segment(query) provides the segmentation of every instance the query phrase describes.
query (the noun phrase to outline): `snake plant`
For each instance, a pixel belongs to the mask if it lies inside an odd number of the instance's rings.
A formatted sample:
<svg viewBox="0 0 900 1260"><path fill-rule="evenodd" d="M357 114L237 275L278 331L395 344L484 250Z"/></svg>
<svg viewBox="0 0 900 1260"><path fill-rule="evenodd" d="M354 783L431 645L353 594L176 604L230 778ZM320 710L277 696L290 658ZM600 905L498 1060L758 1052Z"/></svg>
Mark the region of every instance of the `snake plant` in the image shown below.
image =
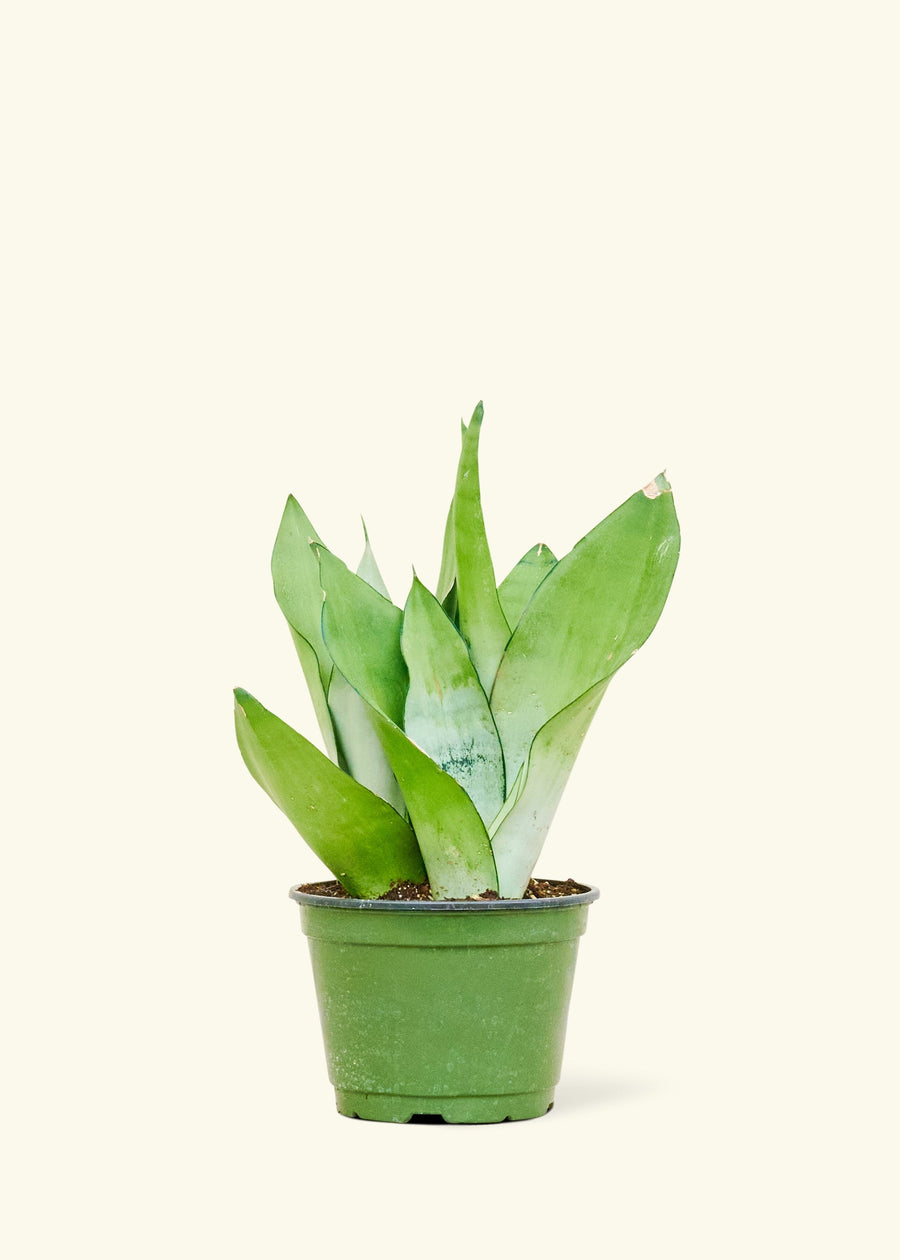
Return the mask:
<svg viewBox="0 0 900 1260"><path fill-rule="evenodd" d="M613 676L646 640L661 614L678 561L679 530L670 487L663 474L626 500L559 561L545 544L532 547L498 586L483 525L478 460L483 411L480 403L462 434L462 449L446 528L439 582L433 594L415 576L403 609L391 603L366 535L365 552L356 573L328 550L294 496L287 500L271 559L274 588L307 681L327 755L242 689L234 691L237 741L248 769L352 897L378 898L399 882L429 883L433 899L462 899L492 891L507 899L522 897L589 724Z"/></svg>

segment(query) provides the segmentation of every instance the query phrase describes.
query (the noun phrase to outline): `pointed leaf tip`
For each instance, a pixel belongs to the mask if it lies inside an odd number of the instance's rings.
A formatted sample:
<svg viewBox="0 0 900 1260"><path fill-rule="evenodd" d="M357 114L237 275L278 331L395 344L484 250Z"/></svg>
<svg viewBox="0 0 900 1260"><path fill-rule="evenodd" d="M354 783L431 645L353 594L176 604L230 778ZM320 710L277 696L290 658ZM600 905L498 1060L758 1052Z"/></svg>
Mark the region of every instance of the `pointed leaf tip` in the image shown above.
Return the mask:
<svg viewBox="0 0 900 1260"><path fill-rule="evenodd" d="M381 595L388 599L391 598L377 563L371 544L365 520L362 516L361 518L364 535L364 551L356 571L359 576Z"/></svg>
<svg viewBox="0 0 900 1260"><path fill-rule="evenodd" d="M445 601L454 583L456 590L455 607L446 607L467 643L484 691L489 694L501 656L511 634L497 593L494 571L486 536L481 501L478 455L482 410L480 402L464 435L454 493L444 540L444 549L438 589L439 601Z"/></svg>

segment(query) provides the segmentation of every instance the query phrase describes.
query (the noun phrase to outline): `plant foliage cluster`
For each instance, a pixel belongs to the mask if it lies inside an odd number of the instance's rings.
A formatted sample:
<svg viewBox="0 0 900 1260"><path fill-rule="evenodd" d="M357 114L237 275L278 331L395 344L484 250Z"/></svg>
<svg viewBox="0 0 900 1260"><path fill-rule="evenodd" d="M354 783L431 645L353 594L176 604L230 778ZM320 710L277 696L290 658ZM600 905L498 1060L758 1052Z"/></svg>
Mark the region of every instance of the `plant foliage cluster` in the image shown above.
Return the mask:
<svg viewBox="0 0 900 1260"><path fill-rule="evenodd" d="M403 609L391 603L368 541L356 574L327 549L296 499L288 498L271 558L275 595L288 624L312 698L328 756L240 688L234 693L238 746L251 773L353 897L377 898L399 881L429 882L434 899L466 898L492 890L504 898L518 898L525 890L581 743L611 678L645 641L659 618L674 575L681 540L671 490L663 475L632 496L558 560L544 544L532 546L498 587L484 530L477 453L484 409L479 403L469 425L463 425L461 454L446 528L439 584L433 594L415 577Z"/></svg>

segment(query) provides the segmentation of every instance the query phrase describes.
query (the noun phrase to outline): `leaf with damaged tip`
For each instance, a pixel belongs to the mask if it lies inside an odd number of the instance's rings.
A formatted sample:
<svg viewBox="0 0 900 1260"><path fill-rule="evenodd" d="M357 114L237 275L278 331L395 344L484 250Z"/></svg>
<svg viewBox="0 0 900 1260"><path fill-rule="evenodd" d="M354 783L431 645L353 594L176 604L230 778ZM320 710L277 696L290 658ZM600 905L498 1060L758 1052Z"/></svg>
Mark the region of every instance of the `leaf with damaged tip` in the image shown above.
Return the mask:
<svg viewBox="0 0 900 1260"><path fill-rule="evenodd" d="M401 646L409 673L409 688L406 699L403 727L409 737L464 788L484 821L489 822L501 807L504 795L503 761L499 738L489 705L462 638L436 600L418 580L414 579L404 612Z"/></svg>
<svg viewBox="0 0 900 1260"><path fill-rule="evenodd" d="M379 897L398 881L422 882L426 875L414 834L408 823L391 807L332 763L322 752L243 689L235 689L235 727L240 751L252 776L293 823L307 843L354 897Z"/></svg>
<svg viewBox="0 0 900 1260"><path fill-rule="evenodd" d="M503 746L508 781L515 780L533 739L545 723L599 681L612 675L643 644L658 620L673 578L679 551L679 532L672 494L657 483L654 497L640 490L598 525L554 566L529 601L503 655L491 695L491 706Z"/></svg>
<svg viewBox="0 0 900 1260"><path fill-rule="evenodd" d="M537 544L528 551L514 567L500 585L498 594L505 617L510 628L514 629L536 589L558 561L549 547L544 544Z"/></svg>

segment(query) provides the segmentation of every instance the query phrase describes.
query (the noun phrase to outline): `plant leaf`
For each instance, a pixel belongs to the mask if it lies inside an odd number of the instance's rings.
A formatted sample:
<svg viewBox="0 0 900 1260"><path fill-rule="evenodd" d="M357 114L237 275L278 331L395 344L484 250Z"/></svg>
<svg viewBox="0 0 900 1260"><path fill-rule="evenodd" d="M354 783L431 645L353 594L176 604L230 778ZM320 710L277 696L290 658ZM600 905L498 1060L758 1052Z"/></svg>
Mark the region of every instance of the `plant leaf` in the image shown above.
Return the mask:
<svg viewBox="0 0 900 1260"><path fill-rule="evenodd" d="M436 590L438 600L444 605L455 585L457 576L456 559L455 518L455 489L454 498L451 503L446 522L443 540L441 569ZM465 426L463 425L463 439L465 436Z"/></svg>
<svg viewBox="0 0 900 1260"><path fill-rule="evenodd" d="M448 615L457 625L454 587L457 577L455 522L455 481L454 491L445 525L443 540L441 568L436 591L437 596ZM466 422L461 421L461 438L465 443L466 431ZM453 602L452 611L446 602L452 597Z"/></svg>
<svg viewBox="0 0 900 1260"><path fill-rule="evenodd" d="M327 750L333 760L338 760L335 734L326 699L333 666L321 635L321 610L323 597L317 560L309 544L321 542L311 522L294 496L290 495L287 500L273 549L271 569L276 599L288 623Z"/></svg>
<svg viewBox="0 0 900 1260"><path fill-rule="evenodd" d="M611 680L606 678L591 688L551 719L537 732L510 797L489 830L499 880L501 897L518 898L524 893L589 725Z"/></svg>
<svg viewBox="0 0 900 1260"><path fill-rule="evenodd" d="M409 738L463 787L486 823L495 817L504 800L503 760L499 737L486 698L462 638L436 600L415 578L404 612L401 646L409 673L409 688L406 699L403 727Z"/></svg>
<svg viewBox="0 0 900 1260"><path fill-rule="evenodd" d="M378 693L384 691L371 664L358 652L352 636L345 634L343 607L338 599L331 599L331 587L323 609L323 633L338 669L365 702L405 801L435 898L465 898L497 887L496 869L486 830L472 801L458 783L412 742L384 708Z"/></svg>
<svg viewBox="0 0 900 1260"><path fill-rule="evenodd" d="M337 767L317 748L242 689L235 690L235 726L240 751L252 775L295 826L313 850L354 897L377 897L386 892L394 881L422 882L425 873L415 836L407 822L388 805Z"/></svg>
<svg viewBox="0 0 900 1260"><path fill-rule="evenodd" d="M323 545L317 550L321 586L325 593L322 615L322 628L328 620L329 630L326 649L336 665L358 691L398 725L402 723L408 680L408 675L400 644L403 612L376 591L362 578L353 573ZM350 674L340 662L353 662Z"/></svg>
<svg viewBox="0 0 900 1260"><path fill-rule="evenodd" d="M409 739L403 731L382 714L372 709L382 742L402 790L428 877L434 899L463 899L497 889L498 880L492 851L485 827L473 803L462 787Z"/></svg>
<svg viewBox="0 0 900 1260"><path fill-rule="evenodd" d="M362 521L365 540L364 552L357 570L357 575L361 577L380 594L389 601L390 596L376 561L364 520Z"/></svg>
<svg viewBox="0 0 900 1260"><path fill-rule="evenodd" d="M346 655L355 660L367 683L392 717L402 718L408 678L400 647L402 613L363 578L350 572L347 567L323 546L317 546L319 582L326 596L322 607L330 601L339 609L332 644L322 646L332 660L331 650L335 642L342 644ZM402 814L406 810L403 798L368 711L353 688L335 671L328 689L328 703L342 765L359 781L382 797Z"/></svg>
<svg viewBox="0 0 900 1260"><path fill-rule="evenodd" d="M284 510L273 549L271 568L276 599L289 624L313 649L319 663L323 686L327 686L331 670L331 661L321 636L321 607L323 598L317 558L311 549L311 543L322 543L320 538L294 495L289 495Z"/></svg>
<svg viewBox="0 0 900 1260"><path fill-rule="evenodd" d="M505 578L498 589L498 594L505 617L509 626L514 629L538 586L558 561L553 552L544 544L537 544L528 551Z"/></svg>
<svg viewBox="0 0 900 1260"><path fill-rule="evenodd" d="M580 541L551 571L535 591L514 632L499 667L490 700L504 751L507 781L514 781L533 739L544 723L597 683L612 675L646 640L662 611L673 577L679 550L679 530L670 487L662 476L644 490L637 492Z"/></svg>
<svg viewBox="0 0 900 1260"><path fill-rule="evenodd" d="M319 662L313 647L289 623L289 628L311 698L318 723L329 757L344 769L347 769L339 750L331 711L327 699L327 691L330 687L334 669L332 663L328 679L324 686Z"/></svg>
<svg viewBox="0 0 900 1260"><path fill-rule="evenodd" d="M406 807L400 789L373 725L368 707L339 671L334 669L328 693L328 704L336 732L341 765L355 779L387 802L402 816Z"/></svg>
<svg viewBox="0 0 900 1260"><path fill-rule="evenodd" d="M465 640L485 693L489 696L500 659L511 634L497 592L494 571L486 536L481 503L478 461L478 446L484 408L479 402L468 427L463 429L462 447L448 528L445 537L445 559L438 588L438 599L444 601L455 577L459 629ZM452 566L447 559L447 548L452 548L455 562Z"/></svg>
<svg viewBox="0 0 900 1260"><path fill-rule="evenodd" d="M456 629L459 630L459 617L456 582L455 578L449 590L441 602L441 606L443 610Z"/></svg>

